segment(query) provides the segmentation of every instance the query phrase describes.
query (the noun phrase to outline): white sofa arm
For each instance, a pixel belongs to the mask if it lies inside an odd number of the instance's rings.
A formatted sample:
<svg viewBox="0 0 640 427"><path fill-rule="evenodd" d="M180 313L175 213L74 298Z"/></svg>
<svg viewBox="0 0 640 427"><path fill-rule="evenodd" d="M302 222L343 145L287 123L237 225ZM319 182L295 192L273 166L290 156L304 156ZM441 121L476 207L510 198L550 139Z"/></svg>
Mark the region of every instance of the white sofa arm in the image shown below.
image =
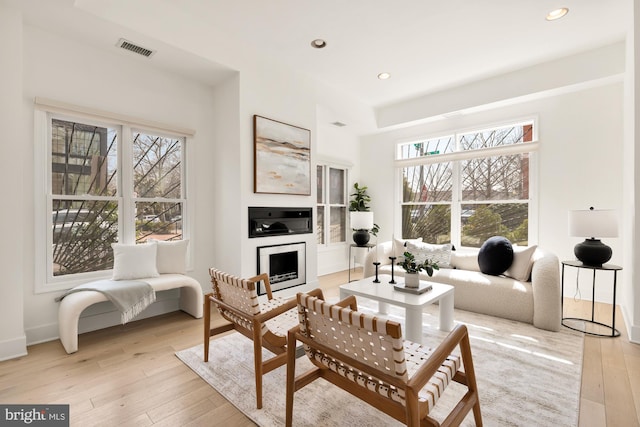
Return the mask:
<svg viewBox="0 0 640 427"><path fill-rule="evenodd" d="M393 255L393 246L392 241L387 241L378 244L369 251L366 256L364 261L363 272L363 277L371 277L375 275L375 267L373 264L377 259L381 264L379 265L384 265L392 263L389 257Z"/></svg>
<svg viewBox="0 0 640 427"><path fill-rule="evenodd" d="M532 268L531 281L533 290L534 308L533 324L538 328L553 331L559 331L561 324L561 293L559 261L556 255L542 250L538 248L534 256L534 263Z"/></svg>

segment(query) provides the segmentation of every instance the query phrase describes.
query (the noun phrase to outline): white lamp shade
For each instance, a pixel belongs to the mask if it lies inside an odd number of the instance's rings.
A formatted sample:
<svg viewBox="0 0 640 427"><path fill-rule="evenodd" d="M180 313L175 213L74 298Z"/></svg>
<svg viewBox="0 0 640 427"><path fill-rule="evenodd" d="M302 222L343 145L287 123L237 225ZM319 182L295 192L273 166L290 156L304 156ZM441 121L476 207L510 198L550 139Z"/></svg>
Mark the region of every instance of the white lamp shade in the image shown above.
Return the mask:
<svg viewBox="0 0 640 427"><path fill-rule="evenodd" d="M595 238L610 237L618 237L618 219L615 210L599 210L591 209L589 210L575 210L569 211L568 221L569 223L569 235L575 237Z"/></svg>
<svg viewBox="0 0 640 427"><path fill-rule="evenodd" d="M373 218L373 212L358 211L350 212L350 216L351 228L357 230L368 230L372 229L374 225Z"/></svg>

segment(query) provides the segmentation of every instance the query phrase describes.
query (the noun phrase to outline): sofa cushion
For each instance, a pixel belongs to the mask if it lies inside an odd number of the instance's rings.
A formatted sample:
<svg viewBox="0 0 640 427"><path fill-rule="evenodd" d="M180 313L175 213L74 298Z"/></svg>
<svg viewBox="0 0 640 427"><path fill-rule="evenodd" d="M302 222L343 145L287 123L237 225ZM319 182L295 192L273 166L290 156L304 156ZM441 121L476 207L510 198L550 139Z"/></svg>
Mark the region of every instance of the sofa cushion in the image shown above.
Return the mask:
<svg viewBox="0 0 640 427"><path fill-rule="evenodd" d="M398 258L402 256L406 250L406 246L407 242L414 242L412 243L422 242L422 237L414 239L400 239L394 238L393 243L392 256Z"/></svg>
<svg viewBox="0 0 640 427"><path fill-rule="evenodd" d="M533 245L528 247L513 246L513 261L511 265L504 273L504 275L520 281L529 281L533 265L533 256L537 248L537 245Z"/></svg>
<svg viewBox="0 0 640 427"><path fill-rule="evenodd" d="M428 259L437 264L439 268L450 268L452 245L450 244L444 244L440 245L421 242L414 242L408 241L406 244L406 250L414 255L416 262L421 263Z"/></svg>
<svg viewBox="0 0 640 427"><path fill-rule="evenodd" d="M478 256L478 262L481 272L491 275L499 275L505 272L511 265L513 261L513 250L511 242L503 236L493 236L485 241L481 247Z"/></svg>
<svg viewBox="0 0 640 427"><path fill-rule="evenodd" d="M480 272L480 268L478 262L478 255L477 251L471 252L463 252L459 250L451 252L451 267L457 269Z"/></svg>

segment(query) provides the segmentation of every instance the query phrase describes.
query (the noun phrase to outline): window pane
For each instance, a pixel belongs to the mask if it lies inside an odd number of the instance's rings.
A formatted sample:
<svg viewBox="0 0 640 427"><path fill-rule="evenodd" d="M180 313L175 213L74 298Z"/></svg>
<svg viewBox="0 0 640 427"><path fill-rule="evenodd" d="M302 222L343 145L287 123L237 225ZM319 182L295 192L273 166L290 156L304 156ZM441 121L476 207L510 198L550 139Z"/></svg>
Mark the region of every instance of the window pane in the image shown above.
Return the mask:
<svg viewBox="0 0 640 427"><path fill-rule="evenodd" d="M108 196L117 194L117 133L115 129L101 127L56 119L52 119L51 126L52 137L51 148L52 174L51 178L52 194L57 195L93 195Z"/></svg>
<svg viewBox="0 0 640 427"><path fill-rule="evenodd" d="M318 206L317 209L317 216L316 220L317 232L317 243L319 244L323 244L325 243L324 222L325 217L324 212L324 206Z"/></svg>
<svg viewBox="0 0 640 427"><path fill-rule="evenodd" d="M506 200L524 200L528 199L529 154L521 154L472 159L461 162L462 200L473 201Z"/></svg>
<svg viewBox="0 0 640 427"><path fill-rule="evenodd" d="M53 200L52 212L53 256L53 275L57 276L110 269L113 265L113 255L110 244L117 241L118 206L116 201L85 201Z"/></svg>
<svg viewBox="0 0 640 427"><path fill-rule="evenodd" d="M452 201L452 164L450 162L403 168L403 202L431 202Z"/></svg>
<svg viewBox="0 0 640 427"><path fill-rule="evenodd" d="M324 203L324 167L322 166L317 166L317 203L320 204Z"/></svg>
<svg viewBox="0 0 640 427"><path fill-rule="evenodd" d="M334 243L345 242L346 220L346 207L330 207L330 235L329 237L330 243Z"/></svg>
<svg viewBox="0 0 640 427"><path fill-rule="evenodd" d="M524 125L510 126L482 131L471 132L460 136L460 150L468 150L485 148L502 146L515 144L532 141L532 135L533 127L530 123Z"/></svg>
<svg viewBox="0 0 640 427"><path fill-rule="evenodd" d="M330 168L330 204L345 204L345 171L341 169Z"/></svg>
<svg viewBox="0 0 640 427"><path fill-rule="evenodd" d="M134 133L133 147L134 159L134 190L137 198L151 198L155 197L172 198L181 198L182 194L181 185L182 140L178 139L147 135L140 133Z"/></svg>
<svg viewBox="0 0 640 427"><path fill-rule="evenodd" d="M136 202L136 242L143 242L150 238L166 241L169 240L182 240L182 204L173 202Z"/></svg>
<svg viewBox="0 0 640 427"><path fill-rule="evenodd" d="M454 140L453 136L446 136L440 138L432 139L424 141L404 144L399 145L398 159L407 159L423 157L424 156L448 153L454 151Z"/></svg>
<svg viewBox="0 0 640 427"><path fill-rule="evenodd" d="M507 204L468 204L462 205L462 231L461 242L462 246L480 247L485 240L493 236L504 236L509 239L512 243L524 246L528 245L528 203L509 203Z"/></svg>
<svg viewBox="0 0 640 427"><path fill-rule="evenodd" d="M402 238L417 238L422 237L424 242L441 244L451 242L451 205L406 205L402 206Z"/></svg>

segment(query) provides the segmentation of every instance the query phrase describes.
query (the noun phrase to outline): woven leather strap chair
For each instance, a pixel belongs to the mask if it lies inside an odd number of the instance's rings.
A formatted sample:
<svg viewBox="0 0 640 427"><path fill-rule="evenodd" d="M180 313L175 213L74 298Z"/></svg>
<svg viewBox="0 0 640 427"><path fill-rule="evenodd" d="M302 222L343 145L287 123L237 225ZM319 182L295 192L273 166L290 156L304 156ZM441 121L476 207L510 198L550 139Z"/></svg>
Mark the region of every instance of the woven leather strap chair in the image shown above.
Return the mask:
<svg viewBox="0 0 640 427"><path fill-rule="evenodd" d="M442 423L443 427L459 425L472 409L477 427L482 425L481 413L470 346L466 326L459 325L433 350L403 339L399 323L358 312L355 296L351 296L334 305L329 304L316 297L299 293L297 299L300 325L288 332L289 345L287 367L286 400L286 426L292 426L294 392L318 378L323 378L409 426L439 426L439 422L428 415L451 380L467 386L467 392ZM297 340L301 341L306 354L315 367L295 378L295 346ZM451 354L458 346L462 357ZM460 369L463 363L464 371Z"/></svg>
<svg viewBox="0 0 640 427"><path fill-rule="evenodd" d="M268 276L263 274L247 279L243 279L223 272L214 268L210 268L210 274L213 292L205 295L204 312L204 361L208 363L210 341L210 337L235 329L253 341L254 345L254 357L257 409L262 408L262 376L276 368L286 363L286 353L287 331L298 324L295 298L287 300L280 297L273 297ZM211 303L216 306L221 316L230 323L211 329ZM264 283L268 300L264 305L260 303L255 286L260 281ZM275 354L272 358L263 361L262 354L263 347ZM311 292L316 295L322 295L320 290Z"/></svg>

